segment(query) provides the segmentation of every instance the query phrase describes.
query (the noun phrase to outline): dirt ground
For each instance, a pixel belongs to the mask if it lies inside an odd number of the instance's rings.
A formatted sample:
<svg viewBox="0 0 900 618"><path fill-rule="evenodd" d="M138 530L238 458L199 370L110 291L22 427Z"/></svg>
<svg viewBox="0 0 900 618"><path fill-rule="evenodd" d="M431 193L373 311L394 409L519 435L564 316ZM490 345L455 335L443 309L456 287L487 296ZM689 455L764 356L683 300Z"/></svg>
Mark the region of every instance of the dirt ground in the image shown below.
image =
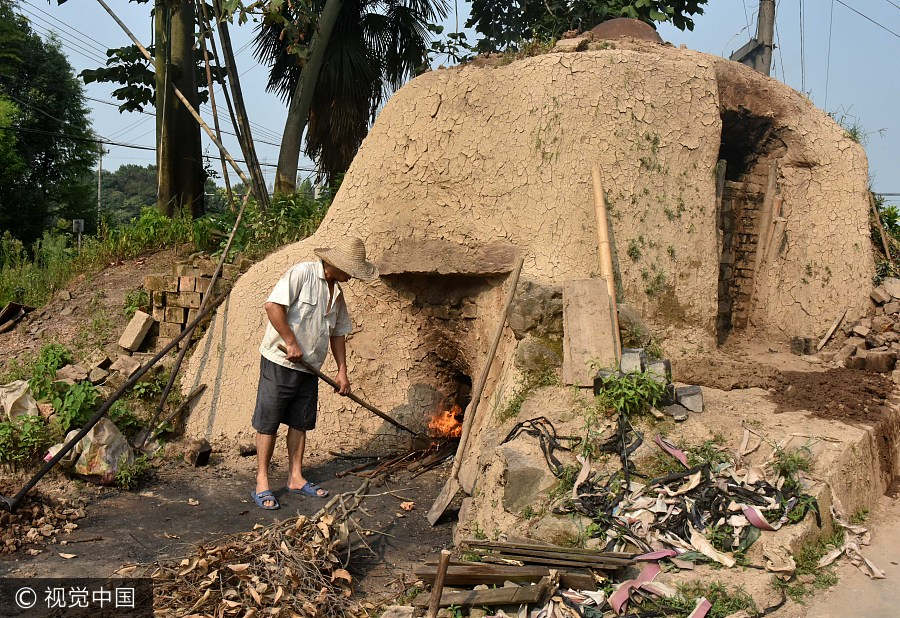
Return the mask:
<svg viewBox="0 0 900 618"><path fill-rule="evenodd" d="M68 534L59 534L57 544L27 544L17 553L0 555L0 577L53 575L58 577L80 575L107 576L125 565L189 556L195 544L212 541L223 536L250 530L255 526L318 511L324 501L290 494L283 489L286 478L286 459L283 440L279 440L272 472L273 487L282 509L270 512L256 508L249 495L255 476L255 457L242 458L230 453L215 453L209 466L194 469L173 456L163 460L153 480L133 493L107 488L53 474L37 486L37 496L84 504L85 517L75 520L79 527ZM355 577L357 594L375 603L397 597L413 583L412 566L451 544L451 523L447 518L432 529L423 516L435 497L447 472L446 465L411 480L391 479L381 484L374 483L359 515L361 525L373 533L365 539L375 553L359 552L351 563L350 570ZM306 474L333 492L355 491L362 481L352 474L338 480L334 474L358 463L341 459L311 465ZM20 486L22 478L2 483L4 492ZM415 508L408 513L399 508L400 501L415 501ZM27 555L28 548L41 551L36 556ZM76 558L64 559L60 553L75 554Z"/></svg>

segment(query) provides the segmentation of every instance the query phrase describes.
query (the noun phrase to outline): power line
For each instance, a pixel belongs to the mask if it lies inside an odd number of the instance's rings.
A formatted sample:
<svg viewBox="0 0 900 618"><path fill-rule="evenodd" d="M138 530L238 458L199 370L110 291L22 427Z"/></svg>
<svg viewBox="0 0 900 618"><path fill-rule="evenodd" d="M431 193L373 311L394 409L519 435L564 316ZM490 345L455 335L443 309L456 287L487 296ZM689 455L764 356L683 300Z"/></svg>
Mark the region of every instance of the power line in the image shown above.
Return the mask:
<svg viewBox="0 0 900 618"><path fill-rule="evenodd" d="M895 36L895 37L900 38L900 34L894 31L875 20L852 7L847 4L841 0L835 0L840 4L881 28Z"/></svg>
<svg viewBox="0 0 900 618"><path fill-rule="evenodd" d="M46 38L54 38L65 48L93 62L105 63L105 59L99 60L95 53L88 50L61 38L58 33L33 22L30 25L36 34L40 35Z"/></svg>
<svg viewBox="0 0 900 618"><path fill-rule="evenodd" d="M39 7L28 0L20 0L32 7L39 12L48 16L55 21L59 22L61 24L67 29L89 39L100 46L105 50L111 47L99 41L91 36L59 19L50 13L43 10Z"/></svg>
<svg viewBox="0 0 900 618"><path fill-rule="evenodd" d="M884 0L887 2L899 10L900 10L900 4L895 3L893 0Z"/></svg>
<svg viewBox="0 0 900 618"><path fill-rule="evenodd" d="M99 50L88 43L80 40L69 34L61 32L55 25L42 19L38 16L29 13L28 15L23 15L28 20L31 27L35 29L39 29L46 32L51 33L61 41L67 43L70 47L79 49L95 60L102 57L104 63L106 59L105 56L106 50ZM21 10L28 12L27 8Z"/></svg>

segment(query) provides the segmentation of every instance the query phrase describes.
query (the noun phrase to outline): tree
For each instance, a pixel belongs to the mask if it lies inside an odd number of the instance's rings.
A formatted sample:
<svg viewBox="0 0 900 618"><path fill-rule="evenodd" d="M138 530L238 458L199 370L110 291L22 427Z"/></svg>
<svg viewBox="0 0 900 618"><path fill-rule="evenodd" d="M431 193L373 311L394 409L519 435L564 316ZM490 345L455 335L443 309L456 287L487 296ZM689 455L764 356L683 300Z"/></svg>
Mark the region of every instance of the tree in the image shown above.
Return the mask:
<svg viewBox="0 0 900 618"><path fill-rule="evenodd" d="M151 164L144 166L132 164L124 164L114 171L104 169L101 174L101 212L103 217L113 226L122 224L139 215L141 210L156 203L157 187L157 171L156 166Z"/></svg>
<svg viewBox="0 0 900 618"><path fill-rule="evenodd" d="M0 210L0 229L8 230L25 243L33 241L54 218L84 218L89 229L95 224L95 207L92 169L100 152L91 128L81 85L55 39L44 40L32 30L26 18L14 12L14 3L9 0L0 0L0 137Z"/></svg>
<svg viewBox="0 0 900 618"><path fill-rule="evenodd" d="M297 128L306 123L306 154L317 161L328 181L341 175L349 166L387 94L421 69L427 57L431 35L430 24L447 14L446 0L343 0L317 74L307 119L296 117L302 105L291 105L283 140L291 145L293 157L283 163L280 157L278 175L286 183L275 190L288 193L295 186L297 165L301 143ZM310 55L310 42L326 4L326 0L313 0L308 3L282 3L274 10L271 3L257 31L255 54L258 60L270 66L268 89L293 102L299 95L298 86Z"/></svg>
<svg viewBox="0 0 900 618"><path fill-rule="evenodd" d="M196 217L204 214L204 190L205 174L202 161L200 127L174 93L173 86L178 88L195 108L207 99L205 71L194 51L197 21L196 4L191 0L155 0L153 12L155 44L147 49L155 57L152 68L135 45L108 50L106 67L82 71L81 76L86 83L101 82L121 84L112 94L121 102L120 111L140 111L149 105L156 108L157 163L159 171L157 205L161 213L171 216L185 207ZM131 0L142 4L149 0Z"/></svg>
<svg viewBox="0 0 900 618"><path fill-rule="evenodd" d="M693 29L694 23L691 16L704 13L702 6L709 0L543 0L537 3L524 0L472 0L470 16L466 26L475 29L481 36L476 45L478 52L493 52L516 48L524 41L535 39L554 39L569 30L585 31L606 20L621 17L638 19L649 23L670 21L679 29Z"/></svg>

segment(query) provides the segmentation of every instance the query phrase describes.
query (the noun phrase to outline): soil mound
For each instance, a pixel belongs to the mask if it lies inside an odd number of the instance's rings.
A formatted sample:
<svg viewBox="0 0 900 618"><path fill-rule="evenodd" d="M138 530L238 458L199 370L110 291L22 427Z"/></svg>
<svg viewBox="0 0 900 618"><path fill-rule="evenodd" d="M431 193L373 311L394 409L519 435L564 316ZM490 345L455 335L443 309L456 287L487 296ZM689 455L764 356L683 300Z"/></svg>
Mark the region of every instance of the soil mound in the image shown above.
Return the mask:
<svg viewBox="0 0 900 618"><path fill-rule="evenodd" d="M294 263L313 257L312 250L350 234L362 237L372 257L391 256L391 274L370 285L354 281L344 287L356 328L348 343L351 380L357 393L413 428L422 428L435 409L455 403L481 367L503 298L504 269L476 267L488 244L504 243L525 257L522 281L551 285L599 274L590 166L599 164L609 205L618 282L624 300L637 309L667 348L713 347L716 338L751 325L785 335L825 332L837 310L869 303L862 285L874 271L868 230L867 169L864 152L830 118L799 93L740 64L692 51L621 39L613 48L542 55L491 68L467 66L429 72L408 83L390 99L359 151L325 220L313 237L274 253L239 279L189 363L183 384L188 391L203 382L209 387L190 417L188 431L210 437L248 430L256 388L259 342L266 319L261 306L274 283ZM310 448L358 445L397 434L365 411L323 388L319 424ZM506 331L482 403L489 408L499 380L511 371L516 338ZM402 264L432 264L435 242L460 266L405 272ZM726 160L722 191L717 192L718 160ZM777 192L781 208L773 212Z"/></svg>

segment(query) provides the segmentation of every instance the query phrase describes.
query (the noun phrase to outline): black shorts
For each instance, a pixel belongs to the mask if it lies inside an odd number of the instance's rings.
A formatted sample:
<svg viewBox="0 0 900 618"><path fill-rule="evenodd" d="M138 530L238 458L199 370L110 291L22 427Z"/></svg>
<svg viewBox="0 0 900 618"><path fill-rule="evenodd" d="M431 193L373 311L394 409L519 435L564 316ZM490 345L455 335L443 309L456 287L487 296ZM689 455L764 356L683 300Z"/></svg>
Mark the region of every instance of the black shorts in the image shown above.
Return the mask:
<svg viewBox="0 0 900 618"><path fill-rule="evenodd" d="M256 404L252 420L252 427L261 434L272 435L276 434L280 424L285 424L292 428L303 431L311 430L315 427L317 415L318 379L315 375L279 365L261 356L260 367L260 374Z"/></svg>

